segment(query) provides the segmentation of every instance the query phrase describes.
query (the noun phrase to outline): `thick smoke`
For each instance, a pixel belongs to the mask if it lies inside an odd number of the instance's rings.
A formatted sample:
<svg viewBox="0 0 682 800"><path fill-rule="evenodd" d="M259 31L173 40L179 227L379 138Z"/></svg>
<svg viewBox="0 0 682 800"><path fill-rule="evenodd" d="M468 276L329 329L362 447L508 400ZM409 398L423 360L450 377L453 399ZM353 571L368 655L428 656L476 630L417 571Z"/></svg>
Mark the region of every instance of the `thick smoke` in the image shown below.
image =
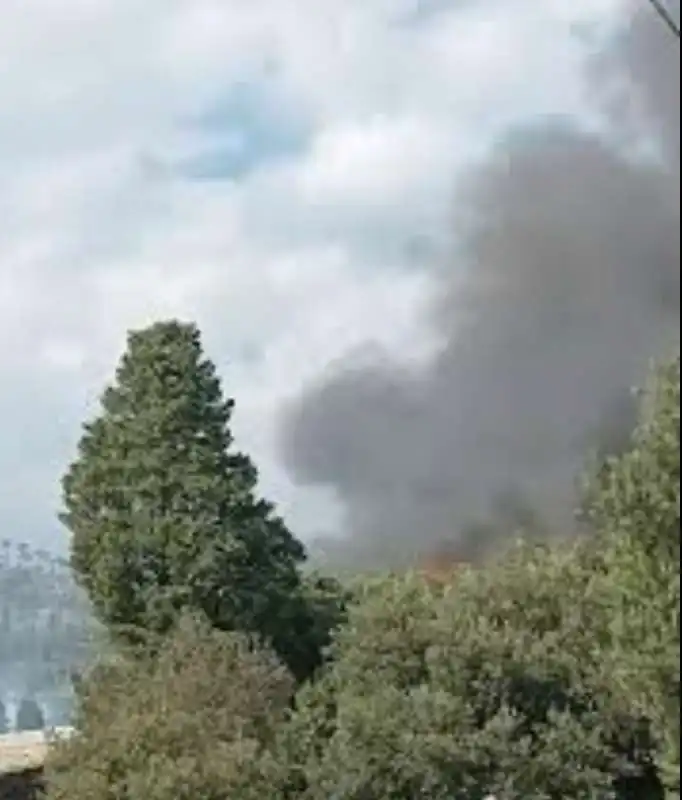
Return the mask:
<svg viewBox="0 0 682 800"><path fill-rule="evenodd" d="M679 166L680 70L679 45L645 3L640 3L615 47L589 64L596 99L608 121L608 132L600 137L563 121L543 122L513 133L500 143L486 163L470 173L456 203L456 239L463 249L442 279L432 321L447 342L428 369L412 372L387 361L344 367L300 398L284 417L283 457L296 482L333 487L348 511L348 537L342 550L365 563L374 555L385 563L406 561L450 541L461 559L484 555L518 524L541 532L574 530L575 480L590 448L613 449L621 444L632 426L631 386L641 382L650 360L677 338L679 327Z"/></svg>

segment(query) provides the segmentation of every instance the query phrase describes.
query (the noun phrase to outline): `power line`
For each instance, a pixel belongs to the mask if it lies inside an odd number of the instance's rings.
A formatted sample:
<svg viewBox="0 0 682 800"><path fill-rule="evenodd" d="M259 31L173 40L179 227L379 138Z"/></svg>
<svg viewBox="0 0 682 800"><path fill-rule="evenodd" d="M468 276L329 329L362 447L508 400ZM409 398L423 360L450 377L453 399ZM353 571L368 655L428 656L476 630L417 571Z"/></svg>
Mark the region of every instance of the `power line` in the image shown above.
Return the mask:
<svg viewBox="0 0 682 800"><path fill-rule="evenodd" d="M649 2L660 18L672 33L679 39L680 37L680 27L674 20L672 16L665 6L663 5L662 0L649 0Z"/></svg>

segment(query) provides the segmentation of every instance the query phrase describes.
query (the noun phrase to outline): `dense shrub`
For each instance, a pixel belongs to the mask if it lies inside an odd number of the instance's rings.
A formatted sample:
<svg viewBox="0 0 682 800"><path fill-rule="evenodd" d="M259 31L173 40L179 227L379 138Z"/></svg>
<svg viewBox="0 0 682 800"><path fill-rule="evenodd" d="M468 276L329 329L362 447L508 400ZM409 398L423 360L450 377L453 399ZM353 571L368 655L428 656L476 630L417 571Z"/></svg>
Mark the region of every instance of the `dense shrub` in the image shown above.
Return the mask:
<svg viewBox="0 0 682 800"><path fill-rule="evenodd" d="M258 773L258 754L272 737L272 730L289 704L294 681L271 653L257 649L242 635L217 632L205 622L186 617L152 657L121 658L97 668L80 687L80 704L76 719L79 735L55 746L48 763L49 800L254 800L263 800L262 777Z"/></svg>
<svg viewBox="0 0 682 800"><path fill-rule="evenodd" d="M602 617L608 599L574 553L538 550L512 554L503 565L480 573L458 573L457 583L440 595L416 576L389 579L372 588L351 612L349 625L341 631L334 649L335 662L318 683L299 694L297 711L280 738L281 758L289 762L288 780L301 797L369 800L389 798L473 799L492 793L506 799L628 797L628 792L646 791L652 800L660 795L648 761L651 744L646 723L628 701L613 691L601 667L600 645L593 640L592 625Z"/></svg>
<svg viewBox="0 0 682 800"><path fill-rule="evenodd" d="M679 359L662 367L643 397L641 418L630 447L620 457L607 461L591 483L586 504L596 535L573 546L518 548L484 570L457 570L449 587L426 584L417 576L393 577L367 585L351 609L349 623L339 632L333 650L333 663L319 681L299 694L296 712L280 738L280 761L288 764L286 796L364 800L387 798L479 798L490 792L501 798L679 798Z"/></svg>
<svg viewBox="0 0 682 800"><path fill-rule="evenodd" d="M300 616L307 637L319 622L320 642L346 607L345 623L336 629L328 663L293 695L294 682L273 657L240 635L222 633L190 618L146 655L127 656L98 670L84 686L77 724L81 732L76 740L57 747L50 764L50 800L249 800L262 797L278 800L479 800L488 794L506 800L679 800L679 377L679 358L663 366L643 397L641 418L630 447L595 472L586 495L586 511L595 535L567 545L518 545L486 568L459 567L448 580L430 580L422 574L388 575L354 582L346 598L335 583L313 578L303 581L300 597L311 617Z"/></svg>
<svg viewBox="0 0 682 800"><path fill-rule="evenodd" d="M657 761L669 798L679 798L680 791L680 361L679 355L656 371L642 398L640 419L629 449L621 456L605 463L593 482L588 495L590 517L600 536L604 549L605 564L611 585L610 629L612 636L609 668L614 679L652 722L657 740Z"/></svg>

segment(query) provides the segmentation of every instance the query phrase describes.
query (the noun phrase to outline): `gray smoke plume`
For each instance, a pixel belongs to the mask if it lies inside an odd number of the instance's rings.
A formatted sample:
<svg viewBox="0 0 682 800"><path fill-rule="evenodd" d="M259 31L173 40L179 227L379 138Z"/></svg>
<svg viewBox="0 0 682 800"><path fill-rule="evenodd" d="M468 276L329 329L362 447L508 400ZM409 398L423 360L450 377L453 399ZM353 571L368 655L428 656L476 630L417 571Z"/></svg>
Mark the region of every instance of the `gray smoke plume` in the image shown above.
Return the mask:
<svg viewBox="0 0 682 800"><path fill-rule="evenodd" d="M610 123L602 138L564 121L544 121L510 134L466 180L456 202L456 240L464 249L440 278L442 286L431 320L447 342L428 369L413 371L378 358L371 364L347 364L301 397L284 415L282 443L283 460L296 482L334 488L348 512L348 532L342 549L358 562L401 563L451 542L459 558L481 558L518 524L537 532L575 530L576 478L591 447L611 450L621 444L633 425L630 387L641 382L650 360L677 339L679 327L679 170L680 68L679 45L645 2L640 2L616 44L589 64L596 99Z"/></svg>

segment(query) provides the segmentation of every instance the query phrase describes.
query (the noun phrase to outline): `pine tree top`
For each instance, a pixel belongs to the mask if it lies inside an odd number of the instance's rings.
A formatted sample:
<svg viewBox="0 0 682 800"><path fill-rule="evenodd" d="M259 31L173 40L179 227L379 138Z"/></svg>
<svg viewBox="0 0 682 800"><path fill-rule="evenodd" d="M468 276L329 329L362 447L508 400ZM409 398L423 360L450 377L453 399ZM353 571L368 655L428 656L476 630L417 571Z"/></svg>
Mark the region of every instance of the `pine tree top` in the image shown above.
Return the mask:
<svg viewBox="0 0 682 800"><path fill-rule="evenodd" d="M77 457L63 477L64 512L60 517L72 534L71 561L80 584L86 589L101 619L107 624L165 628L182 606L197 606L224 627L259 627L272 604L279 603L300 584L297 567L305 558L304 548L274 511L272 504L257 496L257 470L248 456L233 449L230 421L235 402L225 398L214 364L204 354L197 325L170 319L130 333L114 379L102 395L100 415L84 424Z"/></svg>

